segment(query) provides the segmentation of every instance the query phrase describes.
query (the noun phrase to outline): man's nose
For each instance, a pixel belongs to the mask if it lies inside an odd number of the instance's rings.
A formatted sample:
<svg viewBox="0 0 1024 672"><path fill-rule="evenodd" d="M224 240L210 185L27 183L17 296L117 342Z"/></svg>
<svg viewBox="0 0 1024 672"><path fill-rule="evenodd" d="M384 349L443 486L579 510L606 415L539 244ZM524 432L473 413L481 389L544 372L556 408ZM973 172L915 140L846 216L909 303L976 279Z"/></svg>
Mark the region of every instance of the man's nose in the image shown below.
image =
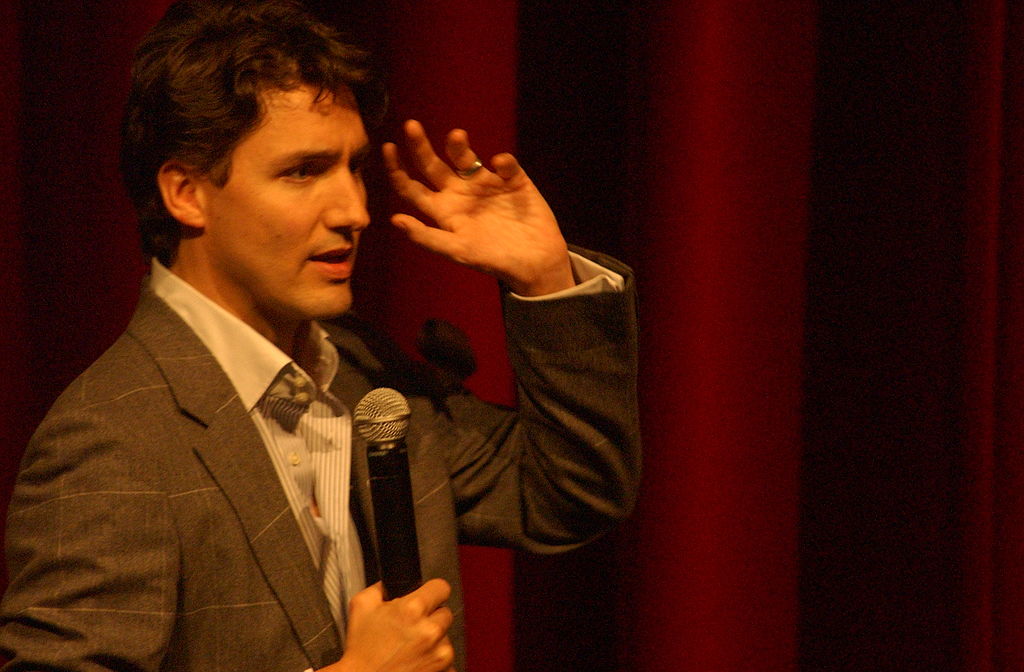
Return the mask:
<svg viewBox="0 0 1024 672"><path fill-rule="evenodd" d="M341 228L359 230L366 228L370 223L365 186L359 176L348 171L344 171L330 185L329 200L325 209L324 218L326 225L332 228Z"/></svg>

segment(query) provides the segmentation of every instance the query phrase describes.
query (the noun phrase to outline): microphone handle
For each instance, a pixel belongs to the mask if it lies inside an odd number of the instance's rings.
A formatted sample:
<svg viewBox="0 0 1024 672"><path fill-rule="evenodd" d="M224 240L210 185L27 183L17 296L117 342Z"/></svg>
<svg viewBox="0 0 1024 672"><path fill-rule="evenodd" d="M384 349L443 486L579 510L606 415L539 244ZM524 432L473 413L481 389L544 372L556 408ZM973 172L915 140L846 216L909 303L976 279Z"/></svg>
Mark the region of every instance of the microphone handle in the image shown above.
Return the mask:
<svg viewBox="0 0 1024 672"><path fill-rule="evenodd" d="M406 447L403 441L368 444L368 459L379 559L385 599L392 599L406 595L422 585L422 580Z"/></svg>

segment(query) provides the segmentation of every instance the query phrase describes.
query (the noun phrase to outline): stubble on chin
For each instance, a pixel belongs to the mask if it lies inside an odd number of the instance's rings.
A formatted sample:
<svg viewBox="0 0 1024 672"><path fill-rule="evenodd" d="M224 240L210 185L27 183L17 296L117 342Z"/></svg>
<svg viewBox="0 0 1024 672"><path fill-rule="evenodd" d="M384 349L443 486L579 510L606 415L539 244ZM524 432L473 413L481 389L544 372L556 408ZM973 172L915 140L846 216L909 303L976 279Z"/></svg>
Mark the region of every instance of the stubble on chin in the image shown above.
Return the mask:
<svg viewBox="0 0 1024 672"><path fill-rule="evenodd" d="M346 313L351 309L353 302L353 297L351 289L350 280L346 280L341 287L338 287L339 295L318 308L317 316L312 318L318 320L328 320L336 318Z"/></svg>

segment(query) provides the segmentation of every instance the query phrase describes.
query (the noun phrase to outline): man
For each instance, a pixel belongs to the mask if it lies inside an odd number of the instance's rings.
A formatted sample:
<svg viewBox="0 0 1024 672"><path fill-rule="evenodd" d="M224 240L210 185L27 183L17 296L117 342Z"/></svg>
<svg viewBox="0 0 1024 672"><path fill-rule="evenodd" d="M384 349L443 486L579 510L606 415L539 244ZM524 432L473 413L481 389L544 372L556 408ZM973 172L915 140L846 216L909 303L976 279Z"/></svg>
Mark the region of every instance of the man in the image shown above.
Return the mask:
<svg viewBox="0 0 1024 672"><path fill-rule="evenodd" d="M547 553L572 548L600 534L631 509L640 464L636 419L634 310L628 269L599 255L602 267L568 251L551 211L513 157L503 153L484 168L461 130L448 133L444 161L436 155L419 123L405 124L407 150L425 183L409 177L394 145L384 145L384 161L396 190L435 224L401 213L391 220L420 245L502 281L509 343L521 390L518 412L495 408L462 393L445 393L400 371L354 331L327 323L351 307L350 281L361 232L369 223L361 169L371 149L363 120L379 117L381 97L359 54L298 7L284 0L257 3L177 2L139 47L125 119L123 169L153 269L126 333L61 396L29 444L9 512L7 552L11 581L0 612L0 650L17 670L449 670L464 665L456 544L460 541L506 545ZM372 386L392 381L410 395L409 459L425 585L407 596L385 602L377 577L365 444L351 432L351 408Z"/></svg>

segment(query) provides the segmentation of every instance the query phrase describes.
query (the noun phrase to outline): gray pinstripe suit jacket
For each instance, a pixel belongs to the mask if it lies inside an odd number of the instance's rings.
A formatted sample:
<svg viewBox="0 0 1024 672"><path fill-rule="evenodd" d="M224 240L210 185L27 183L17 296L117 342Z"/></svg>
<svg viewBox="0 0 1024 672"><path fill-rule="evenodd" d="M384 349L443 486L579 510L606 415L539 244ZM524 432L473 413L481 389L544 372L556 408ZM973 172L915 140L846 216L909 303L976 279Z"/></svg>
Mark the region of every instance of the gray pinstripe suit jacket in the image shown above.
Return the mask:
<svg viewBox="0 0 1024 672"><path fill-rule="evenodd" d="M138 309L124 335L60 397L28 445L11 504L6 544L11 581L0 610L0 651L12 659L11 669L122 670L269 670L295 672L336 662L342 649L320 582L259 434L216 361L178 316L145 288ZM461 671L464 667L461 597L456 548L460 541L550 552L571 548L600 534L631 509L640 467L635 391L636 355L634 298L629 270L604 256L599 261L629 277L627 292L539 303L505 302L509 347L519 383L519 412L496 408L464 394L409 397L413 412L408 440L424 576L445 578L455 587L450 604L457 617L451 633ZM333 391L351 407L369 389L390 379L388 369L352 331L333 331L344 361ZM373 530L364 444L353 438L353 488L364 529Z"/></svg>

